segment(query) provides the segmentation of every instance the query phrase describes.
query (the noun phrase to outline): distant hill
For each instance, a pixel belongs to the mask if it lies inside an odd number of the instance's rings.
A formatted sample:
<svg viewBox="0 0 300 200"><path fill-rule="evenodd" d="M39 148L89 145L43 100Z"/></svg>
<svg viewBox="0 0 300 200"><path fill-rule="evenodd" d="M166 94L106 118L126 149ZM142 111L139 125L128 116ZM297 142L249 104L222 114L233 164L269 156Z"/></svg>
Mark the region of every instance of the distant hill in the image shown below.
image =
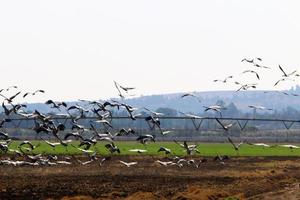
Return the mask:
<svg viewBox="0 0 300 200"><path fill-rule="evenodd" d="M237 108L243 112L248 112L252 111L248 107L248 105L256 105L274 109L275 110L280 111L289 107L300 110L300 96L287 95L274 91L258 91L255 90L251 91L242 91L238 92L232 91L219 91L199 92L193 93L201 98L201 103L195 98L191 97L179 98L183 93L166 94L145 96L138 97L125 100L125 102L131 105L138 107L146 107L154 110L161 107L166 107L174 109L185 112L191 112L198 113L203 111L203 106L215 105L218 101L223 101L227 105L231 103L235 104ZM28 110L33 110L37 109L45 113L53 111L50 106L40 103L33 103L28 105ZM300 94L300 89L297 85L297 87L290 90L283 92L287 92L291 94ZM79 102L68 102L69 106Z"/></svg>
<svg viewBox="0 0 300 200"><path fill-rule="evenodd" d="M209 92L200 92L194 93L201 98L201 103L195 98L191 97L179 98L183 93L170 94L160 95L144 96L137 98L127 100L128 103L139 107L146 106L153 109L156 109L160 107L167 107L186 112L200 112L204 108L201 106L206 106L213 105L217 103L217 101L223 101L227 105L231 103L234 103L238 109L244 112L250 112L248 105L257 105L266 107L274 109L279 111L288 107L291 107L297 110L300 110L300 96L285 95L281 93L265 91L243 91L239 92L231 91L213 91Z"/></svg>

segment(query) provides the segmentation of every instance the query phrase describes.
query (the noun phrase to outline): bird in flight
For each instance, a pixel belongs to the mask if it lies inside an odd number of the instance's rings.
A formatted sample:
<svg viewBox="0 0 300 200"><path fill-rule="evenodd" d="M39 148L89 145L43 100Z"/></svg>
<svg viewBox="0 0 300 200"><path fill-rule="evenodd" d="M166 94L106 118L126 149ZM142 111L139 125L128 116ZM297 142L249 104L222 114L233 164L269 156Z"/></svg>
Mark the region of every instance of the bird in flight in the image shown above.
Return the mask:
<svg viewBox="0 0 300 200"><path fill-rule="evenodd" d="M140 154L143 153L147 152L147 150L143 149L129 149L131 150L127 150L131 152L136 152Z"/></svg>
<svg viewBox="0 0 300 200"><path fill-rule="evenodd" d="M292 81L296 81L293 79L291 79L287 77L285 77L283 78L278 80L274 85L275 86L279 84L281 82L289 80Z"/></svg>
<svg viewBox="0 0 300 200"><path fill-rule="evenodd" d="M37 93L45 93L45 91L43 90L37 90L33 92L28 92L23 95L23 99L24 98L29 95L29 94L34 95Z"/></svg>
<svg viewBox="0 0 300 200"><path fill-rule="evenodd" d="M251 60L249 59L244 58L244 60L243 58L241 62L243 62L254 63L254 59Z"/></svg>
<svg viewBox="0 0 300 200"><path fill-rule="evenodd" d="M246 84L242 85L238 90L235 91L237 92L241 90L247 90L251 88L255 89L257 86L256 85L258 84L254 83L256 84Z"/></svg>
<svg viewBox="0 0 300 200"><path fill-rule="evenodd" d="M156 112L145 107L142 108L149 112L155 116L162 116L165 114L158 112Z"/></svg>
<svg viewBox="0 0 300 200"><path fill-rule="evenodd" d="M216 120L221 126L225 131L227 131L232 127L233 127L235 123L232 123L224 125L218 118L215 118Z"/></svg>
<svg viewBox="0 0 300 200"><path fill-rule="evenodd" d="M284 77L288 77L296 73L298 71L296 70L295 70L292 72L288 74L284 71L282 67L279 65L279 68L283 74L282 76Z"/></svg>
<svg viewBox="0 0 300 200"><path fill-rule="evenodd" d="M196 115L195 115L187 113L181 112L179 110L179 113L186 116L187 117L189 117L193 119L201 119L204 118Z"/></svg>
<svg viewBox="0 0 300 200"><path fill-rule="evenodd" d="M260 68L271 69L271 68L266 66L260 65L256 63L255 62L254 66Z"/></svg>
<svg viewBox="0 0 300 200"><path fill-rule="evenodd" d="M152 141L155 142L155 137L156 136L152 135L146 134L148 135L140 135L136 140L142 143L143 144L147 144L148 141Z"/></svg>
<svg viewBox="0 0 300 200"><path fill-rule="evenodd" d="M243 74L247 73L251 73L255 74L258 80L260 80L260 78L257 72L256 72L252 70L246 70L242 72Z"/></svg>
<svg viewBox="0 0 300 200"><path fill-rule="evenodd" d="M236 151L238 151L242 144L245 144L242 142L238 143L240 144L235 144L230 137L228 137L228 141L229 141Z"/></svg>
<svg viewBox="0 0 300 200"><path fill-rule="evenodd" d="M49 100L44 103L48 105L52 104L52 107L50 108L55 108L59 110L60 112L60 107L62 106L67 107L67 104L64 102L54 102L53 100Z"/></svg>
<svg viewBox="0 0 300 200"><path fill-rule="evenodd" d="M272 147L270 145L263 143L251 143L247 142L248 145L251 145L265 147Z"/></svg>
<svg viewBox="0 0 300 200"><path fill-rule="evenodd" d="M19 88L16 86L10 86L4 90L8 91L13 88L15 89Z"/></svg>
<svg viewBox="0 0 300 200"><path fill-rule="evenodd" d="M165 152L165 154L171 154L171 150L167 148L161 146L158 150L158 152Z"/></svg>
<svg viewBox="0 0 300 200"><path fill-rule="evenodd" d="M249 105L248 107L253 109L266 110L272 111L274 109L264 107L262 106Z"/></svg>
<svg viewBox="0 0 300 200"><path fill-rule="evenodd" d="M234 76L230 76L226 77L224 80L216 79L212 81L214 82L221 82L226 83L228 79L232 79L233 77Z"/></svg>
<svg viewBox="0 0 300 200"><path fill-rule="evenodd" d="M122 86L118 83L115 81L114 80L114 84L116 88L117 89L119 94L118 95L121 99L125 99L125 97L123 93L120 91L122 90L126 92L127 94L130 90L134 90L136 88L132 87L126 87Z"/></svg>
<svg viewBox="0 0 300 200"><path fill-rule="evenodd" d="M220 114L221 118L222 116L221 110L223 109L227 109L223 107L218 105L213 105L211 106L206 107L208 106L202 106L206 109L204 111L206 112L210 110L214 111Z"/></svg>
<svg viewBox="0 0 300 200"><path fill-rule="evenodd" d="M189 97L193 97L196 98L200 103L201 101L200 97L199 97L192 93L186 93L182 95L181 94L181 98L185 98L191 96Z"/></svg>
<svg viewBox="0 0 300 200"><path fill-rule="evenodd" d="M128 163L121 160L119 160L119 162L128 167L130 167L134 165L137 165L139 163L135 162L128 162Z"/></svg>
<svg viewBox="0 0 300 200"><path fill-rule="evenodd" d="M13 99L17 97L21 92L19 92L10 97L9 98L1 94L0 95L1 96L9 103L12 103Z"/></svg>
<svg viewBox="0 0 300 200"><path fill-rule="evenodd" d="M120 87L120 88L126 92L131 91L129 90L133 90L136 88L134 87L125 87L121 85L115 81L114 80L115 84L116 85Z"/></svg>

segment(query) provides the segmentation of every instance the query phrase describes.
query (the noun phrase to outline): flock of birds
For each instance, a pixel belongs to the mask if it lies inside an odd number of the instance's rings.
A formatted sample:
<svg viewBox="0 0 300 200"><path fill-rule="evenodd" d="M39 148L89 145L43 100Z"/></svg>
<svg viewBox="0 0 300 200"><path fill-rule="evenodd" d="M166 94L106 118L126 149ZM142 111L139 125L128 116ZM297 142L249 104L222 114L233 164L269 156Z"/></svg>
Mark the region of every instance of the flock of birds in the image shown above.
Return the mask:
<svg viewBox="0 0 300 200"><path fill-rule="evenodd" d="M295 77L300 77L300 74L295 70L291 72L287 72L283 69L281 65L278 65L278 69L279 69L282 76L279 79L275 81L274 86L277 86L279 83L287 81L296 81ZM260 64L263 60L260 58L248 59L244 58L241 62L245 62L252 65L254 67L259 69L272 70L272 68ZM259 83L241 83L238 81L234 81L235 84L239 86L239 87L236 91L246 90L251 89L256 89L258 84ZM252 69L248 69L241 72L241 76L243 74L254 74L258 82L261 79L258 71L256 71ZM212 81L217 82L228 83L228 79L233 79L234 77L235 76L231 75L226 77L226 78L222 80L218 79ZM300 96L297 94L290 94L286 92L282 91L275 90L275 92L281 93L285 95L287 95Z"/></svg>
<svg viewBox="0 0 300 200"><path fill-rule="evenodd" d="M0 95L3 99L2 103L3 113L5 117L0 121L0 153L9 153L13 155L5 159L0 160L0 164L17 166L24 165L40 166L41 165L57 165L62 164L69 165L75 162L85 165L89 164L98 160L100 166L106 161L110 160L111 156L104 157L100 159L95 151L91 149L99 141L106 142L104 146L110 154L120 154L121 151L114 141L120 136L136 135L136 141L146 146L148 143L156 141L156 136L150 134L138 135L135 130L129 128L127 129L123 128L115 133L111 133L113 126L111 123L112 113L113 109L122 109L126 111L131 119L133 120L142 115L136 111L143 109L149 114L144 118L152 127L160 132L161 136L173 133L173 131L163 129L159 118L165 114L156 112L148 108L136 108L127 104L123 100L132 94L129 93L134 90L134 87L125 87L114 81L120 100L100 101L79 100L84 106L78 104L69 106L66 102L61 102L49 100L44 103L59 114L44 114L36 110L32 112L26 111L26 104L16 103L16 99L20 97L24 99L39 94L45 93L44 89L30 92L21 93L21 91L17 92L12 95L7 94L19 88L15 85L4 89L0 89ZM9 148L15 138L10 136L4 129L5 124L12 122L11 115L23 117L34 121L34 126L32 129L40 138L45 143L55 149L58 145L66 147L71 146L75 148L88 158L88 161L82 161L73 156L71 157L65 156L63 160L59 159L57 156L34 154L33 150L40 147L40 144L35 145L31 142L26 140L19 143L17 149ZM207 161L207 159L202 159L198 161L177 157L173 155L172 150L162 146L157 151L165 154L174 156L167 161L157 160L154 162L164 166L174 166L183 167L184 163L198 167L202 163ZM189 144L185 141L182 143L175 141L174 142L185 151L187 155L192 155L199 152L197 144ZM261 143L252 143L246 142L234 143L229 136L228 141L237 152L245 144L259 146L266 148L273 147L267 144ZM295 77L300 76L296 71L287 73L279 65L279 69L282 73L282 78L275 83L275 87L280 82L291 80ZM252 63L254 67L270 70L271 68L262 65L256 62L262 62L260 57L255 59L243 59L242 62ZM67 129L65 125L54 120L58 115L71 118L71 130ZM219 105L211 105L209 106L203 106L206 112L211 111L218 112L221 116L222 110L227 109ZM79 123L79 119L85 119L90 113L98 119L91 120L88 128ZM255 88L257 84L243 84L235 82L239 87L237 91ZM226 132L232 128L234 124L225 124L220 119L216 118L221 128ZM195 98L201 103L201 98L192 93L187 93L180 96L183 99L190 96ZM254 74L259 81L260 79L259 73L253 70L245 70L241 74ZM230 158L226 156L216 156L214 160L223 163ZM136 162L127 162L119 160L120 164L128 167L139 164ZM147 152L147 149L140 149L136 148L128 151L141 154ZM273 110L262 106L249 105L249 108L264 110ZM203 117L181 112L181 114L194 119L200 119ZM233 79L233 76L229 76L222 80L214 80L214 82L220 82L227 83L228 79ZM55 139L50 142L42 137L41 133ZM295 149L300 147L293 145L277 145L280 146ZM80 141L77 146L73 141ZM103 129L97 129L100 125ZM90 133L93 135L86 134L86 132Z"/></svg>

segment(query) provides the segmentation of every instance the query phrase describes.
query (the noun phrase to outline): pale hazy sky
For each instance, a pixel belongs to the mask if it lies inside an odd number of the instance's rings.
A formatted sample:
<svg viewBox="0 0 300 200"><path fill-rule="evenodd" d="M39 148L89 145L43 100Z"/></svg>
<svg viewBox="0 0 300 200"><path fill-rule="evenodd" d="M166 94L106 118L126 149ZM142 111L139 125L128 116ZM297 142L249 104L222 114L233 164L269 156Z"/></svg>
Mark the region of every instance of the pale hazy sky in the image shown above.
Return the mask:
<svg viewBox="0 0 300 200"><path fill-rule="evenodd" d="M45 89L47 94L32 99L32 101L43 101L49 98L58 100L93 99L116 97L118 93L114 87L113 79L126 86L137 86L137 94L152 94L191 91L198 91L236 89L236 86L213 83L213 79L227 76L232 74L238 76L237 80L244 82L257 82L253 75L240 75L243 70L257 68L240 62L242 58L260 57L264 59L264 64L274 68L273 70L258 70L263 80L259 82L259 89L273 89L272 85L280 78L281 74L278 68L279 63L288 71L299 69L300 61L300 1L276 0L245 0L167 1L143 0L131 1L80 1L76 0L26 1L22 0L10 1L0 0L0 67L1 73L0 88L12 85L18 85L23 91L39 89ZM276 89L286 89L296 83L283 83Z"/></svg>

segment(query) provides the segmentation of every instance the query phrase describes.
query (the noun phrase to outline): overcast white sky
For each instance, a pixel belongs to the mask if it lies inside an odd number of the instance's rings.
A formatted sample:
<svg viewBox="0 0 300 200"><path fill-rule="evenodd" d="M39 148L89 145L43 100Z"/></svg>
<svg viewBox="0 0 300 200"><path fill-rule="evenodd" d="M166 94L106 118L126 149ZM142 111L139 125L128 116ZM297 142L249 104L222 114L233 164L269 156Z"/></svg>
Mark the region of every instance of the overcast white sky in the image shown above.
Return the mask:
<svg viewBox="0 0 300 200"><path fill-rule="evenodd" d="M126 86L137 86L137 94L152 94L178 92L236 89L232 84L225 85L211 82L217 78L222 78L232 74L238 76L236 80L243 82L257 82L253 75L240 75L243 70L250 69L257 70L252 66L240 62L242 58L260 57L264 59L263 64L274 68L271 70L258 70L262 78L259 84L259 89L272 89L274 84L281 76L278 66L279 63L288 71L299 69L300 61L300 1L276 0L244 0L166 1L156 0L142 1L86 1L70 0L32 1L16 0L6 1L2 0L0 4L0 68L1 72L0 89L12 85L17 85L24 91L39 89L44 89L48 93L27 101L43 101L50 98L58 100L93 99L116 97L117 93L113 83L113 79ZM275 89L286 89L296 83L282 83Z"/></svg>

